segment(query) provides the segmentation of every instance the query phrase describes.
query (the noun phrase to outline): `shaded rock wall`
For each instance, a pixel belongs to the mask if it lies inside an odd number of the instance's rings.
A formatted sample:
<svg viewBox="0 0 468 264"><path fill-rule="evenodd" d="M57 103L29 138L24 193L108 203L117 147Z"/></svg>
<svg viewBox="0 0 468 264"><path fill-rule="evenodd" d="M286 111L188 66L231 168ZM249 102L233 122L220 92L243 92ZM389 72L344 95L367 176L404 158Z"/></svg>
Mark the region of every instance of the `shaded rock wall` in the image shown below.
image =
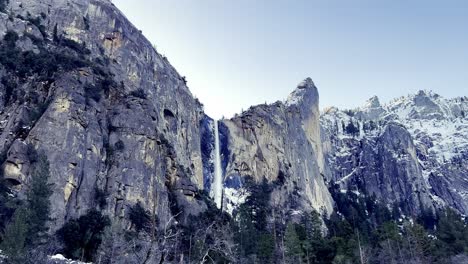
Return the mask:
<svg viewBox="0 0 468 264"><path fill-rule="evenodd" d="M6 14L2 14L0 21L0 36L11 30L17 32L21 39L16 43L24 51L39 51L38 45L31 44L27 34L32 34L41 40L44 51L55 50L73 55L94 64L59 72L46 80L42 80L40 74L16 79L15 90L23 95L7 104L2 100L0 119L2 123L0 150L7 154L3 168L7 178L16 179L22 186L27 184L29 175L24 144L30 144L47 156L50 162L51 182L55 184L52 199L54 227L58 227L68 218L82 214L88 209L96 206L94 199L97 189L107 194L107 205L105 209L112 217L124 217L127 207L140 200L149 210L155 207L162 224L170 217L170 208L186 204L185 217L203 209L204 205L195 199L198 190L203 189L203 172L201 146L200 123L204 116L201 104L192 96L183 79L164 57L157 53L151 44L109 1L85 0L55 0L25 1L10 1ZM61 47L54 40L56 36L76 41L86 50L86 54ZM98 91L100 100L89 96L90 86L98 87L108 80L107 90ZM32 110L41 104L45 107L38 118L32 118ZM40 19L40 26L31 23L29 18ZM98 71L94 65L99 64L104 73Z"/></svg>

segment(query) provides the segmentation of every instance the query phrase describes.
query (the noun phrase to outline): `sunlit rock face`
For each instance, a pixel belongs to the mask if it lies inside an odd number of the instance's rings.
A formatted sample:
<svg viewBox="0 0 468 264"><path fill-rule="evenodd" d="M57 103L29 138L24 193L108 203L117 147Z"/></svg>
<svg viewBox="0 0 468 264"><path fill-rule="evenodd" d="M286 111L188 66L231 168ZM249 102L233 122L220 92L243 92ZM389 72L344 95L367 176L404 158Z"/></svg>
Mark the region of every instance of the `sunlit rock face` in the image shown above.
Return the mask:
<svg viewBox="0 0 468 264"><path fill-rule="evenodd" d="M233 196L233 189L239 189L238 182L242 182L243 177L252 177L258 184L265 179L275 187L272 196L272 204L291 210L316 210L329 213L333 212L333 202L324 181L325 168L322 150L319 119L320 115L318 103L319 99L317 89L309 77L297 86L285 102L277 102L273 104L255 106L235 117L229 120L221 120L226 128L226 142L228 151L224 157L225 161L225 183L226 191L225 202L229 205L235 204L240 197Z"/></svg>
<svg viewBox="0 0 468 264"><path fill-rule="evenodd" d="M330 180L339 184L342 191L352 191L360 193L374 194L379 198L409 214L417 214L421 210L435 207L450 206L466 214L468 207L468 173L467 155L468 151L468 121L466 113L468 106L466 97L447 99L431 92L421 91L416 94L398 98L384 105L380 104L377 97L373 97L362 107L352 110L341 111L335 108L326 109L322 114L321 123L324 131L323 142L327 162L332 170L332 176Z"/></svg>
<svg viewBox="0 0 468 264"><path fill-rule="evenodd" d="M37 75L20 80L15 78L16 94L6 103L5 84L0 88L0 151L7 154L2 167L6 175L20 185L28 181L29 171L25 145L30 145L48 157L54 191L51 199L53 227L59 227L66 219L80 215L90 208L96 208L95 195L98 189L106 194L107 205L104 210L113 217L124 217L128 207L139 201L149 209L155 208L162 224L171 216L170 203L177 201L178 206L187 208L184 212L185 218L202 210L206 206L195 198L197 192L203 188L203 174L200 125L204 116L202 106L192 95L186 85L185 81L169 63L167 59L156 52L152 45L123 15L109 0L24 0L10 2L7 8L14 16L3 14L0 18L0 37L6 34L7 30L14 30L20 37L16 44L22 51L59 50L72 55L74 51L57 46L53 38L57 36L75 41L90 52L75 54L91 64L62 72L46 80ZM87 92L88 86L100 84L104 78L97 65L112 82L106 91L99 91L100 99L89 98ZM29 23L30 18L40 18L42 29ZM0 77L8 76L6 69L0 65Z"/></svg>

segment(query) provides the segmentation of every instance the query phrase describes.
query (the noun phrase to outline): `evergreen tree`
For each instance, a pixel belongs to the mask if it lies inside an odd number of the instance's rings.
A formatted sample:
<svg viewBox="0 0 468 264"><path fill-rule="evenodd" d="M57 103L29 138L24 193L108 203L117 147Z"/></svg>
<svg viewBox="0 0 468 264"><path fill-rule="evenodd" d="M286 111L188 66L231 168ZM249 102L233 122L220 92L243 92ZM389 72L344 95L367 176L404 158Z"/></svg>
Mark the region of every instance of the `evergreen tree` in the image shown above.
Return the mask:
<svg viewBox="0 0 468 264"><path fill-rule="evenodd" d="M58 31L57 24L55 24L53 31L53 41L57 43L60 41L60 37L58 35Z"/></svg>
<svg viewBox="0 0 468 264"><path fill-rule="evenodd" d="M77 219L72 220L66 223L62 228L57 231L57 234L64 244L65 255L70 258L78 259L86 261L92 261L95 254L101 243L105 228L110 225L110 221L108 217L103 215L98 210L91 209L84 215Z"/></svg>
<svg viewBox="0 0 468 264"><path fill-rule="evenodd" d="M15 212L12 219L5 229L3 236L3 240L0 246L6 256L8 256L8 263L24 263L25 259L24 258L26 251L26 240L28 231L28 227L27 222L28 214L26 209L20 206Z"/></svg>
<svg viewBox="0 0 468 264"><path fill-rule="evenodd" d="M305 229L306 234L308 239L312 240L321 238L322 236L322 221L321 221L319 213L315 211L313 211L309 213L305 213L302 219L302 225Z"/></svg>
<svg viewBox="0 0 468 264"><path fill-rule="evenodd" d="M136 231L139 232L145 228L147 227L150 222L150 214L142 206L140 201L138 201L135 205L130 208L129 217L129 219L135 228Z"/></svg>
<svg viewBox="0 0 468 264"><path fill-rule="evenodd" d="M269 185L265 178L260 185L256 185L252 188L251 195L247 198L245 203L248 207L250 211L254 225L257 230L261 232L266 231L267 227L267 219L270 209L269 200L270 202L270 196L271 190Z"/></svg>
<svg viewBox="0 0 468 264"><path fill-rule="evenodd" d="M374 236L377 241L375 242L381 242L386 240L390 240L399 241L401 238L398 227L395 222L389 221L381 225L375 232Z"/></svg>
<svg viewBox="0 0 468 264"><path fill-rule="evenodd" d="M418 224L409 225L405 226L405 228L408 244L408 248L410 248L413 259L423 262L430 262L430 256L433 252L434 248L434 241L430 238L428 233L424 229L424 227Z"/></svg>
<svg viewBox="0 0 468 264"><path fill-rule="evenodd" d="M49 165L47 159L44 155L38 155L35 153L30 153L32 165L31 181L26 192L26 200L23 206L17 208L10 223L5 229L4 242L5 252L10 252L14 259L17 254L23 254L26 248L31 248L40 243L42 239L46 236L47 229L47 223L50 213L50 197L52 193L51 185L48 184L49 172ZM2 187L1 194L1 202L2 212L14 211L14 203L18 204L19 200L10 198L2 194L8 194L8 190Z"/></svg>
<svg viewBox="0 0 468 264"><path fill-rule="evenodd" d="M313 263L317 256L316 255L319 248L319 244L323 243L322 235L321 231L322 223L320 219L320 215L315 211L310 212L312 213L305 213L301 221L301 225L296 225L296 231L301 241L302 248L304 252L304 256L307 261Z"/></svg>
<svg viewBox="0 0 468 264"><path fill-rule="evenodd" d="M250 190L251 194L242 205L240 205L237 215L238 225L239 231L236 237L242 252L246 256L254 254L258 254L260 237L265 234L269 233L268 228L267 217L270 211L270 205L269 205L271 189L265 178L261 184L256 184L247 179L245 184Z"/></svg>
<svg viewBox="0 0 468 264"><path fill-rule="evenodd" d="M423 208L422 207L420 216L418 218L418 222L426 229L433 230L435 227L437 223L437 219L432 210L433 209L429 209Z"/></svg>
<svg viewBox="0 0 468 264"><path fill-rule="evenodd" d="M18 206L18 201L12 198L10 195L6 182L3 178L3 175L1 175L1 169L0 171L0 230L4 230L5 226L11 218L15 211L15 208L19 207Z"/></svg>
<svg viewBox="0 0 468 264"><path fill-rule="evenodd" d="M445 256L456 255L464 252L467 253L468 251L468 228L462 220L461 216L452 209L448 208L443 212L439 215L439 221L437 225L437 230L436 235L438 239L437 247L439 250L439 255Z"/></svg>
<svg viewBox="0 0 468 264"><path fill-rule="evenodd" d="M304 258L304 253L302 247L302 242L300 239L298 233L297 235L296 227L294 223L288 223L287 227L286 228L284 240L286 252L289 258L291 263L301 263L303 258Z"/></svg>
<svg viewBox="0 0 468 264"><path fill-rule="evenodd" d="M248 205L246 204L242 204L239 209L238 216L238 228L239 230L237 234L236 239L240 245L241 250L242 254L246 256L256 253L256 241L258 234L258 232L255 227L253 221L253 214Z"/></svg>
<svg viewBox="0 0 468 264"><path fill-rule="evenodd" d="M27 196L26 203L28 215L28 219L27 223L29 227L28 229L27 240L29 245L35 245L41 243L41 241L47 234L48 228L47 223L50 219L50 197L52 194L52 185L48 183L50 175L49 168L49 163L46 156L43 154L39 154L36 162L34 163L31 178L31 182L26 194Z"/></svg>
<svg viewBox="0 0 468 264"><path fill-rule="evenodd" d="M322 232L322 221L320 216L318 212L314 211L309 213L305 213L303 217L300 225L296 225L296 231L300 239L304 257L304 262L311 263L331 263L336 254L336 248L332 241L328 238L323 237Z"/></svg>
<svg viewBox="0 0 468 264"><path fill-rule="evenodd" d="M259 239L257 245L257 253L258 259L261 263L265 263L265 264L269 263L273 263L273 259L275 246L274 241L273 235L269 233L264 233L259 236Z"/></svg>

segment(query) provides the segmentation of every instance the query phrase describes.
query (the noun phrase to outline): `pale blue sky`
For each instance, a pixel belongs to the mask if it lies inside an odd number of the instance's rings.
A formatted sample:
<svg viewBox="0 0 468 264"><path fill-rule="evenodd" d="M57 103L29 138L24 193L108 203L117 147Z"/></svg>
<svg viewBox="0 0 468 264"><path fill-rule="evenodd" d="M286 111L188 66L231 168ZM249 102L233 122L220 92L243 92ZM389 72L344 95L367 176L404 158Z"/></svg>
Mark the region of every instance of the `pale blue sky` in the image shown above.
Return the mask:
<svg viewBox="0 0 468 264"><path fill-rule="evenodd" d="M319 89L321 108L332 105L344 108L349 108L361 105L369 97L376 94L383 101L423 89L428 89L447 97L468 95L468 1L432 0L316 0L231 0L112 0L157 48L160 53L165 54L181 75L187 76L188 85L193 93L205 106L206 112L213 117L230 116L252 105L285 99L303 78L311 77Z"/></svg>

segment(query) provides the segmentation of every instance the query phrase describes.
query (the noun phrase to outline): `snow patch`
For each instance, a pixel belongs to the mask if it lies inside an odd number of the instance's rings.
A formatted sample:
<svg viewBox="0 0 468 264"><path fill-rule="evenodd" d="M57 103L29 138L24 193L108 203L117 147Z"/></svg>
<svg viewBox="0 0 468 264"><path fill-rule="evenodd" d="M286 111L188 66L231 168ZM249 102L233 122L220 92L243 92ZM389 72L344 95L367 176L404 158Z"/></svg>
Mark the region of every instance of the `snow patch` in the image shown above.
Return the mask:
<svg viewBox="0 0 468 264"><path fill-rule="evenodd" d="M231 215L233 214L234 210L236 210L240 205L244 203L246 199L250 194L248 191L242 188L237 189L233 188L224 188L224 210L230 214Z"/></svg>
<svg viewBox="0 0 468 264"><path fill-rule="evenodd" d="M63 264L93 264L90 262L88 263L79 261L71 260L66 258L61 254L55 254L57 255L50 256L49 259L55 262L52 263Z"/></svg>

